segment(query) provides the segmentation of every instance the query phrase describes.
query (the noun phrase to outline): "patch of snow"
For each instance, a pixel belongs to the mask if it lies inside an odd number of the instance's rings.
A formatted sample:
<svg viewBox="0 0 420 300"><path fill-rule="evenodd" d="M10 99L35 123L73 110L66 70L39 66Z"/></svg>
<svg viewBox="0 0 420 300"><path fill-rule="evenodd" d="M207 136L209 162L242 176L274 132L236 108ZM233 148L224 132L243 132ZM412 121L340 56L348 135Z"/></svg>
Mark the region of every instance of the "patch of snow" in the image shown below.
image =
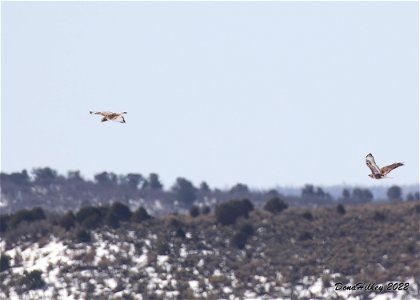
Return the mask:
<svg viewBox="0 0 420 300"><path fill-rule="evenodd" d="M172 299L178 298L176 297L179 296L180 292L178 291L170 291L166 292L166 297Z"/></svg>
<svg viewBox="0 0 420 300"><path fill-rule="evenodd" d="M190 287L193 291L198 292L199 286L199 281L195 280L192 280L188 282Z"/></svg>
<svg viewBox="0 0 420 300"><path fill-rule="evenodd" d="M162 205L160 201L161 200L155 200L154 205L154 209L158 210L162 209Z"/></svg>
<svg viewBox="0 0 420 300"><path fill-rule="evenodd" d="M119 253L120 251L120 250L119 246L114 244L110 244L109 247L110 251L114 252L115 253Z"/></svg>
<svg viewBox="0 0 420 300"><path fill-rule="evenodd" d="M184 245L182 245L181 249L180 247L180 252L179 256L185 258L186 258L188 254Z"/></svg>
<svg viewBox="0 0 420 300"><path fill-rule="evenodd" d="M168 255L158 255L157 258L157 262L158 266L162 266L168 261L169 257Z"/></svg>
<svg viewBox="0 0 420 300"><path fill-rule="evenodd" d="M256 275L253 277L261 283L265 283L267 282L267 278L263 276Z"/></svg>
<svg viewBox="0 0 420 300"><path fill-rule="evenodd" d="M118 284L117 285L117 281L113 278L107 278L109 279L105 279L104 281L107 286L112 290L116 288Z"/></svg>
<svg viewBox="0 0 420 300"><path fill-rule="evenodd" d="M147 254L143 254L139 256L136 256L132 257L132 261L138 265L138 266L134 266L137 268L139 266L142 267L147 265L148 263L148 261Z"/></svg>
<svg viewBox="0 0 420 300"><path fill-rule="evenodd" d="M323 294L322 293L323 285L322 278L318 278L309 288L309 291L314 294L319 295Z"/></svg>
<svg viewBox="0 0 420 300"><path fill-rule="evenodd" d="M246 290L244 294L245 298L250 299L257 299L256 296L258 295L254 292Z"/></svg>

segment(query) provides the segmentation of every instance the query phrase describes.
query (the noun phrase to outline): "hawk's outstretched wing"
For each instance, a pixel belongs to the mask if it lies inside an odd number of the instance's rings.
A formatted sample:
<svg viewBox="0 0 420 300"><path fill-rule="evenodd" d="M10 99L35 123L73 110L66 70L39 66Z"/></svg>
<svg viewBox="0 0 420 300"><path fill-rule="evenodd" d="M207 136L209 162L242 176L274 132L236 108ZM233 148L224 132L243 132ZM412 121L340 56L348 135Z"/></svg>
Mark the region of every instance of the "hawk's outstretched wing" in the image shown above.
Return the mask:
<svg viewBox="0 0 420 300"><path fill-rule="evenodd" d="M391 172L392 170L396 168L404 165L404 164L400 162L398 163L394 163L390 165L382 167L380 170L380 171L384 176Z"/></svg>
<svg viewBox="0 0 420 300"><path fill-rule="evenodd" d="M103 115L101 116L107 117L111 114L113 113L111 112L103 112L89 111L90 114Z"/></svg>
<svg viewBox="0 0 420 300"><path fill-rule="evenodd" d="M366 157L366 164L369 168L374 176L376 174L381 174L381 170L377 165L372 154L370 152Z"/></svg>

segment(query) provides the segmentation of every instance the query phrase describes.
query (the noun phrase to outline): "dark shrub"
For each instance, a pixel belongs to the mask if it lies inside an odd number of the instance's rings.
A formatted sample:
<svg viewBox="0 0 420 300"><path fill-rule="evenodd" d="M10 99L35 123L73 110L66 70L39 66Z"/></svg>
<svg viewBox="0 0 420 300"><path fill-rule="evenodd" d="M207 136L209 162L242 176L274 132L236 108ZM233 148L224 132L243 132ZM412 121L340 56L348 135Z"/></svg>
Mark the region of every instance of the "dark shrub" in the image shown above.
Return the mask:
<svg viewBox="0 0 420 300"><path fill-rule="evenodd" d="M204 215L206 215L210 213L211 211L210 207L206 205L207 206L203 206L201 210L201 214Z"/></svg>
<svg viewBox="0 0 420 300"><path fill-rule="evenodd" d="M28 273L25 271L23 278L21 278L20 283L22 285L28 290L37 289L42 288L45 284L44 280L42 278L42 272L38 270L34 270Z"/></svg>
<svg viewBox="0 0 420 300"><path fill-rule="evenodd" d="M276 197L280 194L279 193L276 189L270 189L267 193L267 195L274 197Z"/></svg>
<svg viewBox="0 0 420 300"><path fill-rule="evenodd" d="M391 186L387 191L387 195L389 200L392 201L401 201L402 199L402 191L400 187L395 185L393 186Z"/></svg>
<svg viewBox="0 0 420 300"><path fill-rule="evenodd" d="M115 202L108 210L106 214L105 220L105 224L113 228L118 228L120 224L120 221L125 221L130 220L132 214L129 208L125 205L119 202Z"/></svg>
<svg viewBox="0 0 420 300"><path fill-rule="evenodd" d="M120 223L119 219L116 215L111 212L109 212L106 216L104 221L107 226L111 226L110 227L115 229L119 227Z"/></svg>
<svg viewBox="0 0 420 300"><path fill-rule="evenodd" d="M239 183L237 184L231 188L230 193L240 193L242 194L249 193L249 189L247 185L245 184Z"/></svg>
<svg viewBox="0 0 420 300"><path fill-rule="evenodd" d="M10 219L10 216L8 215L0 215L0 232L5 232L7 230L8 226L7 224L9 219Z"/></svg>
<svg viewBox="0 0 420 300"><path fill-rule="evenodd" d="M81 226L89 229L93 229L98 227L101 223L102 221L102 217L103 216L94 214L95 215L92 215L83 220L83 222L81 222Z"/></svg>
<svg viewBox="0 0 420 300"><path fill-rule="evenodd" d="M252 225L247 223L247 224L242 225L240 229L240 232L244 233L246 236L250 236L254 234L254 229Z"/></svg>
<svg viewBox="0 0 420 300"><path fill-rule="evenodd" d="M90 228L94 228L98 226L101 223L102 219L102 214L100 209L96 207L90 206L82 208L81 208L76 215L76 219L83 227Z"/></svg>
<svg viewBox="0 0 420 300"><path fill-rule="evenodd" d="M175 232L175 236L178 237L182 238L183 240L186 236L186 233L185 232L182 228L178 227Z"/></svg>
<svg viewBox="0 0 420 300"><path fill-rule="evenodd" d="M350 199L350 195L351 195L349 190L345 188L344 188L342 192L342 199L345 199L343 200L348 201Z"/></svg>
<svg viewBox="0 0 420 300"><path fill-rule="evenodd" d="M180 220L175 217L172 217L168 219L168 226L175 228L178 228L182 226L183 224L184 223L180 221Z"/></svg>
<svg viewBox="0 0 420 300"><path fill-rule="evenodd" d="M207 183L203 181L200 185L199 189L201 190L199 191L206 192L210 192L210 188Z"/></svg>
<svg viewBox="0 0 420 300"><path fill-rule="evenodd" d="M245 216L248 217L250 212L254 209L254 206L251 201L247 199L244 199L240 201L240 206L242 211L244 211Z"/></svg>
<svg viewBox="0 0 420 300"><path fill-rule="evenodd" d="M2 272L10 268L10 260L11 260L10 256L6 255L7 254L2 254L0 257L0 272Z"/></svg>
<svg viewBox="0 0 420 300"><path fill-rule="evenodd" d="M415 255L416 253L416 244L412 242L410 243L406 246L406 252L410 254L411 255Z"/></svg>
<svg viewBox="0 0 420 300"><path fill-rule="evenodd" d="M170 252L170 248L168 242L162 237L156 241L156 250L157 254L162 255L168 255Z"/></svg>
<svg viewBox="0 0 420 300"><path fill-rule="evenodd" d="M341 215L342 215L346 214L346 210L344 206L342 204L338 204L336 208L337 213Z"/></svg>
<svg viewBox="0 0 420 300"><path fill-rule="evenodd" d="M373 198L373 196L372 192L368 189L358 188L356 188L352 190L351 201L357 203L362 203L371 202Z"/></svg>
<svg viewBox="0 0 420 300"><path fill-rule="evenodd" d="M101 211L96 207L90 206L85 206L87 207L83 207L77 212L76 217L77 221L80 223L92 215L101 215Z"/></svg>
<svg viewBox="0 0 420 300"><path fill-rule="evenodd" d="M160 183L159 175L155 173L150 173L149 176L147 183L148 184L144 184L144 188L148 187L149 188L153 190L162 190L163 188L163 186L161 182Z"/></svg>
<svg viewBox="0 0 420 300"><path fill-rule="evenodd" d="M312 213L308 211L304 213L303 212L302 217L305 219L311 221L314 219Z"/></svg>
<svg viewBox="0 0 420 300"><path fill-rule="evenodd" d="M92 241L91 235L87 230L83 229L78 229L75 234L75 238L77 242L82 243L88 243Z"/></svg>
<svg viewBox="0 0 420 300"><path fill-rule="evenodd" d="M109 211L113 216L115 218L120 221L127 221L131 218L132 214L129 208L125 205L119 202L114 202Z"/></svg>
<svg viewBox="0 0 420 300"><path fill-rule="evenodd" d="M200 211L198 207L194 205L195 206L192 206L189 212L191 216L191 217L195 218L196 217L200 214Z"/></svg>
<svg viewBox="0 0 420 300"><path fill-rule="evenodd" d="M177 178L175 183L172 189L176 194L177 200L182 204L188 207L191 206L194 201L196 197L196 189L190 181L184 178L178 177L180 178Z"/></svg>
<svg viewBox="0 0 420 300"><path fill-rule="evenodd" d="M379 211L375 211L373 218L375 221L379 221L381 222L386 220L386 217L384 213Z"/></svg>
<svg viewBox="0 0 420 300"><path fill-rule="evenodd" d="M247 199L242 200L232 200L221 204L216 207L215 214L217 221L224 225L229 225L235 223L236 219L242 216L248 218L249 214L253 209L253 204Z"/></svg>
<svg viewBox="0 0 420 300"><path fill-rule="evenodd" d="M274 214L280 213L282 211L288 208L288 204L284 202L284 201L277 197L275 197L266 202L264 209Z"/></svg>
<svg viewBox="0 0 420 300"><path fill-rule="evenodd" d="M40 185L44 185L48 186L48 185L53 183L57 180L58 176L57 175L57 171L54 170L48 167L44 167L46 168L34 168L32 172L35 176L34 182Z"/></svg>
<svg viewBox="0 0 420 300"><path fill-rule="evenodd" d="M147 212L145 208L141 207L139 207L134 213L132 216L131 220L138 223L151 219L151 217Z"/></svg>
<svg viewBox="0 0 420 300"><path fill-rule="evenodd" d="M328 288L331 287L331 282L333 279L328 275L323 275L322 278L322 283L324 288Z"/></svg>
<svg viewBox="0 0 420 300"><path fill-rule="evenodd" d="M30 181L30 178L26 170L22 170L19 174L19 172L12 173L9 175L2 173L1 174L2 177L1 180L3 183L3 180L10 180L14 185L19 186L23 186L27 185Z"/></svg>
<svg viewBox="0 0 420 300"><path fill-rule="evenodd" d="M112 173L104 172L100 172L102 173L95 174L94 177L95 181L98 185L105 186L111 186L116 184L117 182L117 178L116 174Z"/></svg>
<svg viewBox="0 0 420 300"><path fill-rule="evenodd" d="M300 240L298 241L303 241L312 239L312 234L306 231L305 231L301 233L298 238Z"/></svg>
<svg viewBox="0 0 420 300"><path fill-rule="evenodd" d="M28 210L24 209L17 212L15 214L11 215L10 223L12 227L16 227L20 222L25 221L29 223L34 221L41 220L46 218L45 214L42 208L38 207Z"/></svg>
<svg viewBox="0 0 420 300"><path fill-rule="evenodd" d="M237 247L238 249L242 249L244 248L249 237L248 235L241 231L239 232L238 232L233 236L232 241L233 245Z"/></svg>
<svg viewBox="0 0 420 300"><path fill-rule="evenodd" d="M141 185L145 179L143 177L141 174L132 173L125 175L124 181L125 183L129 188L137 190Z"/></svg>
<svg viewBox="0 0 420 300"><path fill-rule="evenodd" d="M38 207L36 207L31 210L29 210L32 221L45 219L46 217L46 216L42 208Z"/></svg>
<svg viewBox="0 0 420 300"><path fill-rule="evenodd" d="M75 225L76 218L73 212L69 212L67 213L61 217L61 218L58 222L59 226L60 226L67 230L67 231L72 228L76 226Z"/></svg>
<svg viewBox="0 0 420 300"><path fill-rule="evenodd" d="M406 199L408 201L414 201L415 199L413 194L412 193L408 193L410 194L407 194Z"/></svg>
<svg viewBox="0 0 420 300"><path fill-rule="evenodd" d="M330 194L325 192L321 187L316 187L310 184L306 184L303 188L301 192L301 197L303 201L304 202L311 203L316 203L320 204L325 203L323 204L330 203L332 199L332 198Z"/></svg>

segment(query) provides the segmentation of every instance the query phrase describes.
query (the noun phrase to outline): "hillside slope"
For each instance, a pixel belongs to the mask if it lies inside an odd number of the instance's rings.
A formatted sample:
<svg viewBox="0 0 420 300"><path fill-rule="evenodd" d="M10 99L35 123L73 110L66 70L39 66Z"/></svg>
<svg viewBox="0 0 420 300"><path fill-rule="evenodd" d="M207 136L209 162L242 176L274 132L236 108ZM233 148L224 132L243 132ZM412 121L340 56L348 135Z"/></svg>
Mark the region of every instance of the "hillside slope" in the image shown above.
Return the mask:
<svg viewBox="0 0 420 300"><path fill-rule="evenodd" d="M334 206L308 210L303 208L289 208L278 214L257 210L252 211L249 218L239 218L234 225L221 225L212 214L192 218L188 215L174 215L161 218L153 218L140 223L122 222L117 229L102 225L94 229L83 229L89 235L85 242L80 242L80 225L67 231L52 221L44 220L31 223L31 230L23 228L29 225L23 223L15 229L1 233L2 254L10 257L9 267L0 272L0 299L59 299L64 297L94 299L240 299L248 298L269 299L413 299L419 297L420 269L420 238L419 227L420 205L414 201L401 203L373 204L349 206L340 212ZM336 291L334 285L339 282L350 285L360 282L382 284L397 282L408 283L405 290L388 292L368 291Z"/></svg>

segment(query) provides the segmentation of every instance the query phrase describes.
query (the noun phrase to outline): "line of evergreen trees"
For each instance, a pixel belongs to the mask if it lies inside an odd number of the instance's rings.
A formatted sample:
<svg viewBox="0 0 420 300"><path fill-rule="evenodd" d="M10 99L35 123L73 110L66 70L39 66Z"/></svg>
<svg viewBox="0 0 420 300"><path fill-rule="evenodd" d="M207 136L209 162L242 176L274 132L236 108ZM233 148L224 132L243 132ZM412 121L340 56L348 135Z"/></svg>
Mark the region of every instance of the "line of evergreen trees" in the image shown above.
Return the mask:
<svg viewBox="0 0 420 300"><path fill-rule="evenodd" d="M147 176L137 173L131 173L124 175L117 175L111 172L102 172L94 175L93 180L87 180L83 178L79 171L69 171L66 176L58 174L55 170L47 167L33 169L29 174L26 170L9 174L5 173L0 174L2 196L12 200L9 204L13 206L11 211L27 207L26 203L34 203L39 206L54 206L62 198L68 197L80 202L76 207L86 206L92 198L100 198L103 202L108 203L117 199L122 202L130 198L143 198L166 199L169 204L177 202L183 207L189 209L196 202L201 202L207 199L216 199L216 202L223 202L233 198L251 198L256 203L267 200L267 197L278 195L276 190L265 192L251 190L246 184L239 183L227 190L211 189L207 183L203 182L197 187L189 180L180 176L169 189L165 190L158 174L152 173ZM285 196L289 202L298 205L312 204L319 205L331 204L336 200L345 203L365 203L373 200L373 194L368 188L343 189L341 197L335 199L321 188L307 183L302 189L299 197ZM388 189L387 194L388 199L392 201L403 201L403 194L401 188L397 186L393 186ZM405 199L411 201L420 199L419 192L407 194ZM62 201L67 204L73 201ZM74 209L74 207L67 207L67 209Z"/></svg>

